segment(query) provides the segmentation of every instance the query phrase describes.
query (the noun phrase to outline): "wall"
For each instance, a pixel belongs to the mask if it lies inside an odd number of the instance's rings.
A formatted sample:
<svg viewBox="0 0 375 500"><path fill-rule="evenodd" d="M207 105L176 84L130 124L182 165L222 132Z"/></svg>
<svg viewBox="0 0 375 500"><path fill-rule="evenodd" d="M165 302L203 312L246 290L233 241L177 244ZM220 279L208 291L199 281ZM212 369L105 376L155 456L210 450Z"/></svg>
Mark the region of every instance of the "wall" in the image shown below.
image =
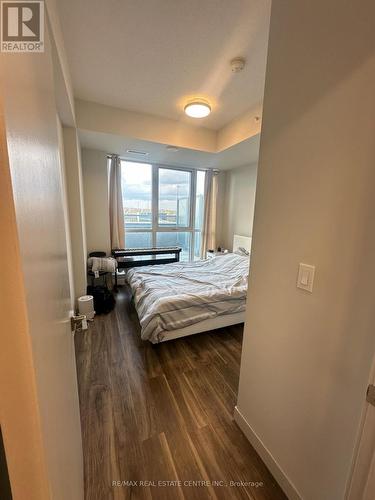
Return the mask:
<svg viewBox="0 0 375 500"><path fill-rule="evenodd" d="M211 152L215 152L217 144L217 135L216 131L203 127L199 127L179 121L121 109L97 103L77 99L75 103L77 118L77 127L83 130L88 130L121 136L129 138L130 137L165 144L172 144L181 147ZM225 143L229 142L229 138L227 138Z"/></svg>
<svg viewBox="0 0 375 500"><path fill-rule="evenodd" d="M102 151L87 149L82 149L82 169L84 196L86 228L87 248L87 252L98 250L102 250L110 254L110 237L108 211L108 184L107 153ZM220 172L218 176L218 198L217 221L217 245L223 245L224 237L224 221L226 206L226 172Z"/></svg>
<svg viewBox="0 0 375 500"><path fill-rule="evenodd" d="M82 149L82 168L84 195L87 245L87 251L104 250L110 255L111 248L110 243L109 216L108 183L107 154L104 152L94 150Z"/></svg>
<svg viewBox="0 0 375 500"><path fill-rule="evenodd" d="M247 236L252 235L257 171L257 165L253 164L226 171L226 187L223 199L218 201L224 205L223 218L222 240L224 248L232 249L233 235L236 234Z"/></svg>
<svg viewBox="0 0 375 500"><path fill-rule="evenodd" d="M262 102L253 107L217 131L202 126L192 125L176 120L169 119L122 109L80 99L76 99L75 104L78 129L105 134L109 134L127 139L132 138L196 150L214 153L221 152L249 138L259 134L261 128Z"/></svg>
<svg viewBox="0 0 375 500"><path fill-rule="evenodd" d="M67 190L67 197L69 212L69 223L71 235L72 249L72 260L74 279L74 287L76 298L86 294L87 280L87 258L86 235L86 227L84 207L83 182L82 177L81 150L76 128L70 127L63 127L64 161L66 186Z"/></svg>
<svg viewBox="0 0 375 500"><path fill-rule="evenodd" d="M60 169L62 193L64 217L66 240L66 248L69 279L70 293L70 303L71 311L74 312L75 308L75 284L73 262L73 258L71 236L68 195L66 176L66 171L64 147L63 130L60 118L57 115L57 127L58 139L59 155Z"/></svg>
<svg viewBox="0 0 375 500"><path fill-rule="evenodd" d="M216 151L221 152L245 140L250 137L254 137L260 133L261 129L262 103L260 103L251 109L250 109L240 116L230 122L217 132ZM257 116L260 119L256 119Z"/></svg>
<svg viewBox="0 0 375 500"><path fill-rule="evenodd" d="M1 228L4 239L3 245L7 252L3 260L7 262L1 278L1 313L2 318L1 347L1 410L0 415L14 500L30 499L83 500L83 466L77 383L73 338L71 334L69 315L71 305L63 201L63 191L60 160L50 36L46 29L45 38L45 52L41 54L1 54L0 84L3 101L9 164L3 165L5 150L2 146L2 194L7 193L5 208L8 214Z"/></svg>
<svg viewBox="0 0 375 500"><path fill-rule="evenodd" d="M54 70L55 85L56 103L59 110L60 116L65 125L75 126L75 113L73 89L69 67L63 39L62 29L57 6L59 0L45 0L45 3L48 15L48 25L52 34L51 41L54 63L53 72Z"/></svg>
<svg viewBox="0 0 375 500"><path fill-rule="evenodd" d="M357 3L338 0L306 2L273 0L254 224L252 261L236 420L262 455L291 498L301 497L306 500L343 500L348 478L375 347L374 322L375 235L373 224L375 209L374 188L375 184L374 153L375 121L375 39L373 33L375 3L371 0L363 0L359 9ZM314 289L312 294L296 288L298 262L316 265Z"/></svg>

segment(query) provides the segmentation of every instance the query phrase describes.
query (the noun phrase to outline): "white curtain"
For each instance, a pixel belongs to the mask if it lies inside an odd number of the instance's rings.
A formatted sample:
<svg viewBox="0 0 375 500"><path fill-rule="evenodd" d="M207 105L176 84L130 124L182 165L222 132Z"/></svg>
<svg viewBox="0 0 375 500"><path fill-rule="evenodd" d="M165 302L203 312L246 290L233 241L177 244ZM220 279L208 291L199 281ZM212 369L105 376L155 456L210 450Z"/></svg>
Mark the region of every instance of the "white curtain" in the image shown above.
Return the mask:
<svg viewBox="0 0 375 500"><path fill-rule="evenodd" d="M206 258L206 252L211 249L216 250L216 217L217 195L218 187L217 176L215 172L211 170L208 170L205 175L204 198L204 215L201 239L201 258Z"/></svg>
<svg viewBox="0 0 375 500"><path fill-rule="evenodd" d="M125 248L125 237L124 216L121 183L121 162L119 156L113 155L110 160L109 179L109 208L110 228L111 248L114 249Z"/></svg>

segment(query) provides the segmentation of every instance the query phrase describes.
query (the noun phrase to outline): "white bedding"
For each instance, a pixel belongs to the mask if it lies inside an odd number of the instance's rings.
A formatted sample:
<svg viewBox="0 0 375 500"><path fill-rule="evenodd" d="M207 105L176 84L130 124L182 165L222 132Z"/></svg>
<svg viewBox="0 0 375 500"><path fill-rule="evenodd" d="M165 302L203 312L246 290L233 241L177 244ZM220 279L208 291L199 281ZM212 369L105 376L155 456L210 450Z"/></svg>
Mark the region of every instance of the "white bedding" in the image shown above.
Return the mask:
<svg viewBox="0 0 375 500"><path fill-rule="evenodd" d="M223 315L239 313L245 310L249 267L249 257L235 254L226 254L207 260L141 267L127 270L127 279L133 293L135 305L141 325L141 338L156 343L161 341L167 332L183 328L193 324Z"/></svg>

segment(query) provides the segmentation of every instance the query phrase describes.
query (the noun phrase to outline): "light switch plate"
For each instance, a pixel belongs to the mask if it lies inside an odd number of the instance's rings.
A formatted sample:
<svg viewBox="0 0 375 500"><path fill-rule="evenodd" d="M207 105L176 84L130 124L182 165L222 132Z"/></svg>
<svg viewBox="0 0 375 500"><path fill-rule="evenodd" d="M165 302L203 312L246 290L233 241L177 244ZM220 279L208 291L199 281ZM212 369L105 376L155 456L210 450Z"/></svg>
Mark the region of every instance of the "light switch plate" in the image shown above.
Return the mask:
<svg viewBox="0 0 375 500"><path fill-rule="evenodd" d="M313 284L315 271L315 266L302 263L300 263L299 266L297 282L297 287L312 293L313 288Z"/></svg>

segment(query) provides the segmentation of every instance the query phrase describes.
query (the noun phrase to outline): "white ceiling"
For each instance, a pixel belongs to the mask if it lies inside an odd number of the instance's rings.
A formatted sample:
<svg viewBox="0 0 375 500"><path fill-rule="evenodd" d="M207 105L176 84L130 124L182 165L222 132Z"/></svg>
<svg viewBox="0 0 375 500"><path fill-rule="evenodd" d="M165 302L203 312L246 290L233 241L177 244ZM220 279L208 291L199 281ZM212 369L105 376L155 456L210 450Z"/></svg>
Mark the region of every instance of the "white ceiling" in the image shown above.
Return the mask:
<svg viewBox="0 0 375 500"><path fill-rule="evenodd" d="M191 149L181 148L175 152L167 150L166 145L153 142L122 137L110 134L81 130L79 132L81 146L84 148L98 150L110 153L118 154L127 159L144 162L152 162L166 165L211 168L216 168L220 170L226 170L240 166L256 163L258 159L260 135L259 134L237 144L219 153L210 153ZM141 156L126 153L126 149L133 149L150 153L146 156Z"/></svg>
<svg viewBox="0 0 375 500"><path fill-rule="evenodd" d="M121 108L185 121L218 130L235 118L262 101L266 60L270 4L270 0L58 0L62 27L75 96L84 99ZM210 117L200 120L183 117L182 108L187 96L200 96L208 98L214 106ZM236 56L246 56L247 63L243 72L236 74L231 72L229 61Z"/></svg>

